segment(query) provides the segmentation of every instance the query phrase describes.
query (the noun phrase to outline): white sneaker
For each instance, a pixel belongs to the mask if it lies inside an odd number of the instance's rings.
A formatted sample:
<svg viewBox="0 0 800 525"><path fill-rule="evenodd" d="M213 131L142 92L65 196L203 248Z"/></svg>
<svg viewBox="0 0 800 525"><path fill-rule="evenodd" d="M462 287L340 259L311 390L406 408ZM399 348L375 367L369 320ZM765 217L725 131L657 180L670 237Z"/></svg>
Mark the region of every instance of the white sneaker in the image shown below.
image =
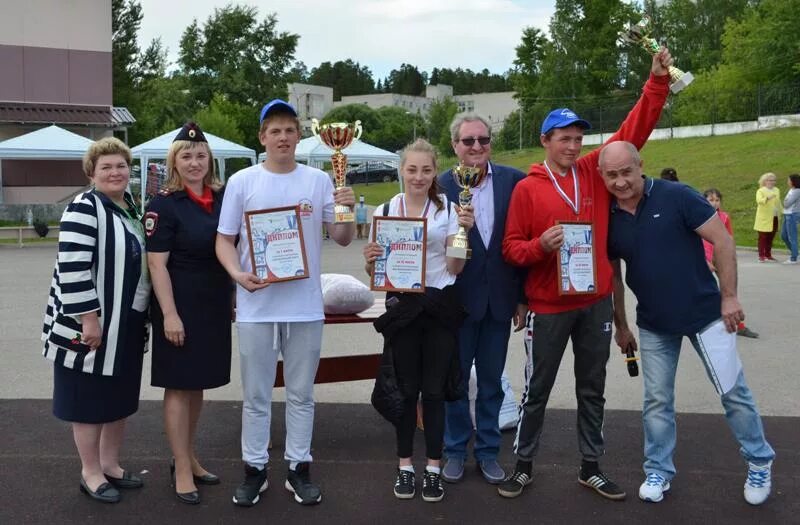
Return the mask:
<svg viewBox="0 0 800 525"><path fill-rule="evenodd" d="M799 263L797 262L799 261L795 260L788 259L781 264L786 265L796 265Z"/></svg>
<svg viewBox="0 0 800 525"><path fill-rule="evenodd" d="M643 501L654 502L654 503L662 501L665 493L670 489L670 483L665 478L658 474L654 473L648 473L646 479L639 488L639 496Z"/></svg>
<svg viewBox="0 0 800 525"><path fill-rule="evenodd" d="M748 468L747 477L744 486L744 497L747 502L752 505L759 505L765 502L771 491L771 470L772 460L767 464L761 467L748 461Z"/></svg>

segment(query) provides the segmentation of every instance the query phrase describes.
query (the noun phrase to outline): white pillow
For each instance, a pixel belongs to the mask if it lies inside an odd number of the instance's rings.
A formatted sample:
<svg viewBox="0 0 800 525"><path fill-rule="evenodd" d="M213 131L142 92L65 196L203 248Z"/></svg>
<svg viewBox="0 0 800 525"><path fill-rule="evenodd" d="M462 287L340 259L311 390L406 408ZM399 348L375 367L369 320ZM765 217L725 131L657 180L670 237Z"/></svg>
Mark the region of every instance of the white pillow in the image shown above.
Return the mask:
<svg viewBox="0 0 800 525"><path fill-rule="evenodd" d="M324 308L325 314L354 314L362 312L374 305L374 295L370 288L351 275L343 274L321 274L321 280Z"/></svg>

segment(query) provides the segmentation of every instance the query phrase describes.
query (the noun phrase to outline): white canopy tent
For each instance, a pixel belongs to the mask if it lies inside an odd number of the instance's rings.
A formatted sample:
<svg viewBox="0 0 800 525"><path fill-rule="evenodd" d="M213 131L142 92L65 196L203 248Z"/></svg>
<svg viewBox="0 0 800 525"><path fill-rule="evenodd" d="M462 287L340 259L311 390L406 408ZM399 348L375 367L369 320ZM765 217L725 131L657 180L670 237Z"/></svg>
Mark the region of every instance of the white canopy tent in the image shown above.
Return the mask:
<svg viewBox="0 0 800 525"><path fill-rule="evenodd" d="M29 133L0 142L0 203L2 203L2 159L27 160L80 160L93 142L92 140L54 125L52 125Z"/></svg>
<svg viewBox="0 0 800 525"><path fill-rule="evenodd" d="M385 161L398 166L400 158L398 154L384 150L359 140L355 140L341 152L348 156L348 163L358 163L368 161ZM300 140L295 153L295 159L314 167L321 168L325 162L330 160L333 150L320 142L319 138L313 136ZM266 153L260 153L259 160L266 159Z"/></svg>
<svg viewBox="0 0 800 525"><path fill-rule="evenodd" d="M141 196L146 195L147 168L151 159L166 159L169 148L181 128L177 128L173 131L161 135L132 148L133 157L139 161L141 177ZM218 172L224 182L225 164L225 158L248 158L253 165L256 161L256 155L255 151L207 132L203 132L215 159L218 161ZM142 201L144 207L144 199Z"/></svg>

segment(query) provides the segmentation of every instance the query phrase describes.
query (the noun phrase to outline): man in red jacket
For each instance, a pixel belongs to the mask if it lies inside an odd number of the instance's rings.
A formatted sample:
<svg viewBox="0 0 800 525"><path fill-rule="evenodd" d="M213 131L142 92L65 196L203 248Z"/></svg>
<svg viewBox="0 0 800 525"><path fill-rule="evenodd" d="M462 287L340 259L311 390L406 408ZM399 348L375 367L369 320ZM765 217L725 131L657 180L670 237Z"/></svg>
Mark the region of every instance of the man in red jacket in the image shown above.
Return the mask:
<svg viewBox="0 0 800 525"><path fill-rule="evenodd" d="M503 255L510 264L528 268L525 290L529 305L525 342L528 361L526 368L527 385L522 400L522 418L517 428L515 449L518 459L514 472L497 488L502 497L517 497L531 481L532 464L538 448L546 406L568 339L572 339L578 413L577 430L582 463L579 472L579 482L610 499L621 500L627 495L599 469L598 460L604 454L603 425L606 364L609 357L613 311L612 298L612 270L607 253L610 200L598 168L599 148L579 159L584 131L591 126L568 108L559 108L549 113L542 126L540 139L546 153L546 162L531 166L528 177L516 185L511 199L503 244ZM650 77L639 100L610 141L624 140L642 148L657 122L668 94L668 68L673 62L668 50L664 48L653 57ZM584 223L565 227L565 222Z"/></svg>

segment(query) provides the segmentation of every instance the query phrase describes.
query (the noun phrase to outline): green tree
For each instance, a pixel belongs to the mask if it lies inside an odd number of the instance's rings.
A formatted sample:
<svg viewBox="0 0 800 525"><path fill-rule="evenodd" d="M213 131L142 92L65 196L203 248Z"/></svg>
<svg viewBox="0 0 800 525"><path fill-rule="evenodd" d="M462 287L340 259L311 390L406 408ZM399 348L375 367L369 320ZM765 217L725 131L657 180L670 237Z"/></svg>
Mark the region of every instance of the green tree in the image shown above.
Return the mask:
<svg viewBox="0 0 800 525"><path fill-rule="evenodd" d="M139 77L138 60L140 50L137 39L137 34L140 28L143 16L140 2L133 0L112 0L112 69L114 104L132 109L136 103L136 81Z"/></svg>
<svg viewBox="0 0 800 525"><path fill-rule="evenodd" d="M403 63L399 69L391 71L383 84L385 92L419 96L424 94L427 83L427 74L419 71L417 67L412 65Z"/></svg>
<svg viewBox="0 0 800 525"><path fill-rule="evenodd" d="M196 20L184 31L180 42L179 63L182 73L188 78L192 96L201 104L209 104L215 92L223 94L232 102L255 108L267 100L286 96L286 82L294 61L294 55L299 35L277 31L277 15L269 14L259 22L257 7L229 5L218 9L200 26Z"/></svg>
<svg viewBox="0 0 800 525"><path fill-rule="evenodd" d="M493 150L501 151L508 150L514 150L523 147L528 147L531 145L523 140L523 145L520 144L521 135L520 118L520 110L515 110L507 116L501 129L498 133L492 135L492 146ZM523 122L523 129L527 123Z"/></svg>
<svg viewBox="0 0 800 525"><path fill-rule="evenodd" d="M236 143L241 144L245 142L245 136L239 126L241 119L246 115L252 116L250 109L246 107L227 100L223 94L214 94L212 101L208 106L197 111L194 116L194 120L198 123L203 130Z"/></svg>
<svg viewBox="0 0 800 525"><path fill-rule="evenodd" d="M318 67L312 69L309 75L309 83L331 87L334 89L333 98L337 102L343 96L375 93L375 85L369 68L351 60L333 62L324 62Z"/></svg>
<svg viewBox="0 0 800 525"><path fill-rule="evenodd" d="M430 105L427 122L428 133L429 141L439 149L440 153L448 155L451 150L451 141L449 127L458 111L458 105L451 97L445 97L444 99L435 101Z"/></svg>

